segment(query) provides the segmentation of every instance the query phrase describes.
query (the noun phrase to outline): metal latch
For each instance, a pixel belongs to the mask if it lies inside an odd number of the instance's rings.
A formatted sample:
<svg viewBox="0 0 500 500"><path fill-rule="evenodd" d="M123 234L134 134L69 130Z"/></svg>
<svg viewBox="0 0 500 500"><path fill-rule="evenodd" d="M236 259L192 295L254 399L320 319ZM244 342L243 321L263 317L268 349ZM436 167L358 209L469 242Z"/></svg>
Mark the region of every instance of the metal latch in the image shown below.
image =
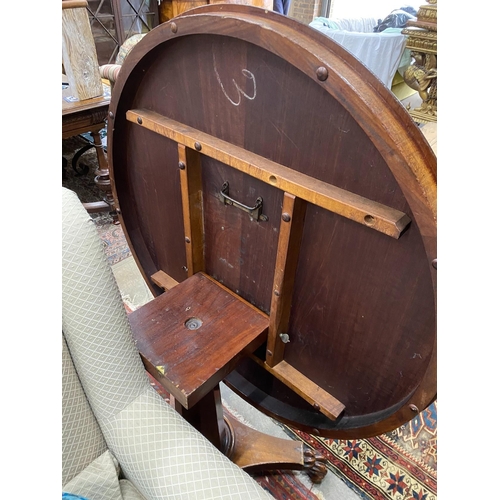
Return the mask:
<svg viewBox="0 0 500 500"><path fill-rule="evenodd" d="M226 205L231 205L244 211L249 214L251 220L260 221L267 221L268 217L262 214L263 200L261 196L257 198L254 206L252 207L247 206L240 202L230 197L229 196L229 184L226 180L223 184L222 188L217 195L220 201Z"/></svg>

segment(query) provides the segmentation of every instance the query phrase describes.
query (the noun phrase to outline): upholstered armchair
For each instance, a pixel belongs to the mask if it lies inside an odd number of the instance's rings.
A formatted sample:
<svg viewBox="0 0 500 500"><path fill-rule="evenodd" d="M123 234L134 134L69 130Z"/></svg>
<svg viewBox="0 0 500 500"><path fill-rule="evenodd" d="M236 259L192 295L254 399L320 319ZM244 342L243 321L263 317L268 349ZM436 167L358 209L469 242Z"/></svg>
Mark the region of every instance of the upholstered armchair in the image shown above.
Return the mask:
<svg viewBox="0 0 500 500"><path fill-rule="evenodd" d="M173 409L155 390L150 383L135 345L123 303L111 269L108 264L94 224L75 193L63 188L62 287L62 383L63 390L62 414L62 491L94 500L190 499L195 500L214 499L267 499L272 498L250 476L232 463Z"/></svg>
<svg viewBox="0 0 500 500"><path fill-rule="evenodd" d="M99 67L99 71L101 78L109 81L111 92L118 76L121 66L128 54L132 49L146 34L136 34L129 38L124 42L120 48L114 64L109 64L103 65Z"/></svg>

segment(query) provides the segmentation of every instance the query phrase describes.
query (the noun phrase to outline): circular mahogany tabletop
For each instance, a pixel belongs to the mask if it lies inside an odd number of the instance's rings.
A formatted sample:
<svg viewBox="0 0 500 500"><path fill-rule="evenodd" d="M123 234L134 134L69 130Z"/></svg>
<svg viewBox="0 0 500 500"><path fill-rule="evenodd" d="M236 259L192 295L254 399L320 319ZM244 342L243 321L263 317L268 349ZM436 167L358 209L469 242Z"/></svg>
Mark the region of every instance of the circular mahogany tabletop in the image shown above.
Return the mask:
<svg viewBox="0 0 500 500"><path fill-rule="evenodd" d="M218 4L196 8L154 29L135 46L123 64L112 95L108 133L110 173L123 227L142 274L156 296L163 292L150 277L160 270L180 282L187 278L178 143L127 119L127 110L140 109L150 111L317 180L405 214L409 222L396 237L345 216L312 203L307 203L293 284L284 360L346 406L338 419L332 421L250 358L243 360L225 381L258 409L289 425L328 437L365 437L395 429L427 407L436 397L436 157L421 132L398 100L367 68L335 42L307 26L267 10L245 6ZM268 315L271 310L279 230L282 219L283 189L201 154L204 271ZM267 221L256 222L241 210L222 204L217 196L225 181L230 185L230 196L251 207L260 196Z"/></svg>

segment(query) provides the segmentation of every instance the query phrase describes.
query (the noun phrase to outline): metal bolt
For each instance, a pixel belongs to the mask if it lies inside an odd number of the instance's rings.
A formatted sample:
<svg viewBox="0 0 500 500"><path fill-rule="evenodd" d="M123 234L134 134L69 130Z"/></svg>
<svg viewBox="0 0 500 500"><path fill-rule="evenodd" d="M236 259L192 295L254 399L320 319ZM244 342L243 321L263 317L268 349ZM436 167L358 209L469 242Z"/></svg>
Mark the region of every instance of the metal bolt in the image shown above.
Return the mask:
<svg viewBox="0 0 500 500"><path fill-rule="evenodd" d="M187 237L185 237L185 241L186 243L190 243L192 241Z"/></svg>
<svg viewBox="0 0 500 500"><path fill-rule="evenodd" d="M171 26L171 30L173 33L177 33L178 29L177 25L175 24L177 23L172 23Z"/></svg>
<svg viewBox="0 0 500 500"><path fill-rule="evenodd" d="M274 295L276 296L280 296L280 292L278 290L274 290Z"/></svg>
<svg viewBox="0 0 500 500"><path fill-rule="evenodd" d="M283 343L289 343L290 341L289 335L286 333L280 333L279 336Z"/></svg>
<svg viewBox="0 0 500 500"><path fill-rule="evenodd" d="M110 111L109 113L109 117L110 119L114 119L114 113Z"/></svg>
<svg viewBox="0 0 500 500"><path fill-rule="evenodd" d="M433 268L437 270L437 259L433 259L431 263Z"/></svg>
<svg viewBox="0 0 500 500"><path fill-rule="evenodd" d="M183 266L182 268L186 273L188 270L187 266Z"/></svg>
<svg viewBox="0 0 500 500"><path fill-rule="evenodd" d="M200 319L195 317L192 317L185 321L184 326L189 330L196 330L200 328L204 322Z"/></svg>
<svg viewBox="0 0 500 500"><path fill-rule="evenodd" d="M318 403L314 403L313 406L316 410L320 410L320 405Z"/></svg>
<svg viewBox="0 0 500 500"><path fill-rule="evenodd" d="M178 164L179 169L184 170L186 166L184 162L180 161Z"/></svg>
<svg viewBox="0 0 500 500"><path fill-rule="evenodd" d="M199 142L195 142L194 146L197 151L201 151L202 147L200 143Z"/></svg>
<svg viewBox="0 0 500 500"><path fill-rule="evenodd" d="M142 118L140 117L138 117L137 120L138 124L142 124L143 122Z"/></svg>
<svg viewBox="0 0 500 500"><path fill-rule="evenodd" d="M291 218L290 214L286 213L283 213L282 216L282 220L285 222L290 222Z"/></svg>
<svg viewBox="0 0 500 500"><path fill-rule="evenodd" d="M267 351L267 355L272 356L273 354L271 350L267 350L266 353Z"/></svg>
<svg viewBox="0 0 500 500"><path fill-rule="evenodd" d="M409 407L413 412L418 413L419 413L419 410L417 406L413 404L410 404Z"/></svg>
<svg viewBox="0 0 500 500"><path fill-rule="evenodd" d="M325 81L328 77L328 71L324 66L320 67L316 70L317 78L321 81Z"/></svg>

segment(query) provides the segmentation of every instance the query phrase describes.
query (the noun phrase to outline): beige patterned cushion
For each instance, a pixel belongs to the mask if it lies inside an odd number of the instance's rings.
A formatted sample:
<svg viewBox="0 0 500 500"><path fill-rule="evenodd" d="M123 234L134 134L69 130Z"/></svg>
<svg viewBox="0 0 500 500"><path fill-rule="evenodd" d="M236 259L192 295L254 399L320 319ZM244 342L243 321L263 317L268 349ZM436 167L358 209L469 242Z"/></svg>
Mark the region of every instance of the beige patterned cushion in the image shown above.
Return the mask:
<svg viewBox="0 0 500 500"><path fill-rule="evenodd" d="M147 500L138 491L131 482L125 479L121 479L120 484L121 492L123 500Z"/></svg>
<svg viewBox="0 0 500 500"><path fill-rule="evenodd" d="M107 448L104 438L84 393L70 357L66 343L63 336L62 341L62 472L62 484L63 486L104 452Z"/></svg>
<svg viewBox="0 0 500 500"><path fill-rule="evenodd" d="M136 486L147 498L161 499L164 491L170 492L167 498L200 500L209 499L267 499L271 498L247 474L237 467L198 433L183 419L151 388L120 414L103 426L103 431L113 452L119 459L122 470L127 477L132 478ZM143 467L145 463L150 464L149 468Z"/></svg>
<svg viewBox="0 0 500 500"><path fill-rule="evenodd" d="M74 193L63 188L63 329L72 358L85 392L110 450L119 463L126 479L130 480L146 499L241 500L255 500L272 498L247 474L232 463L166 403L151 386L134 343L125 310L114 277L105 257L100 239L92 222Z"/></svg>
<svg viewBox="0 0 500 500"><path fill-rule="evenodd" d="M63 486L63 492L70 493L84 497L90 500L123 500L118 477L119 469L118 462L114 459L108 450L91 463L82 471L69 482Z"/></svg>

